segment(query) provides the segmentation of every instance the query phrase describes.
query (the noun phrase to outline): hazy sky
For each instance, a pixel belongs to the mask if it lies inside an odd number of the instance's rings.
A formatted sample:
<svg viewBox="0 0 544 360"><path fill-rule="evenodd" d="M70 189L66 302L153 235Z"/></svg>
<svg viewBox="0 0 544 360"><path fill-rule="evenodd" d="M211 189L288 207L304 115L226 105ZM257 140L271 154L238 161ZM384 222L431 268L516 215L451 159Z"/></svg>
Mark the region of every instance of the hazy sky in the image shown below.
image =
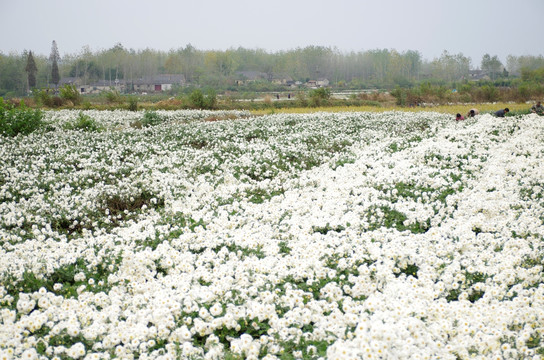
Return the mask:
<svg viewBox="0 0 544 360"><path fill-rule="evenodd" d="M0 52L6 54L28 50L46 56L50 55L52 40L56 41L61 56L79 53L87 45L93 52L110 48L119 42L127 49L142 50L146 48L165 51L181 48L189 44L200 50L221 50L240 47L265 50L273 52L312 45L334 47L343 52L379 49L418 50L427 61L436 58L445 50L452 54L462 53L471 58L473 67L478 67L484 54L497 55L504 64L508 55L544 55L544 0L272 0L84 0L0 0Z"/></svg>

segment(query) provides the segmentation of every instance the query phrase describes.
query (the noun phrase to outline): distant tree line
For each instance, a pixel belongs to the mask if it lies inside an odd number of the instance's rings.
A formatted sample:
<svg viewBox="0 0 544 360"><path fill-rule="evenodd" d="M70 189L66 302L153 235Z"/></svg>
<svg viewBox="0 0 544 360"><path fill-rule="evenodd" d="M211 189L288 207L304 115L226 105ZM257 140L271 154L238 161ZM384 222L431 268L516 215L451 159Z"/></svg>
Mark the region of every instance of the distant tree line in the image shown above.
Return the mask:
<svg viewBox="0 0 544 360"><path fill-rule="evenodd" d="M88 83L100 80L109 81L122 80L129 81L159 74L183 74L188 84L198 87L210 87L219 91L228 90L245 90L236 85L239 71L256 71L267 74L269 78L280 75L302 82L324 78L328 79L331 87L342 89L380 89L409 88L424 83L440 86L466 82L471 78L471 70L480 69L487 73L491 81L507 84L513 79L519 78L528 81L542 76L544 65L544 56L509 56L505 65L495 56L485 54L479 63L473 64L471 59L461 54L451 54L446 51L431 61L423 59L419 52L412 50L401 52L391 49L379 49L346 53L330 47L312 46L283 51L271 52L260 49L235 48L223 51L211 50L199 50L190 45L166 52L149 49L139 50L127 49L118 43L110 49L94 52L85 46L80 53L59 56L57 45L54 41L49 58L27 50L20 53L0 54L0 96L24 96L32 88L45 88L58 85L62 77L77 77ZM271 83L264 80L255 82L247 89L252 91L271 90Z"/></svg>

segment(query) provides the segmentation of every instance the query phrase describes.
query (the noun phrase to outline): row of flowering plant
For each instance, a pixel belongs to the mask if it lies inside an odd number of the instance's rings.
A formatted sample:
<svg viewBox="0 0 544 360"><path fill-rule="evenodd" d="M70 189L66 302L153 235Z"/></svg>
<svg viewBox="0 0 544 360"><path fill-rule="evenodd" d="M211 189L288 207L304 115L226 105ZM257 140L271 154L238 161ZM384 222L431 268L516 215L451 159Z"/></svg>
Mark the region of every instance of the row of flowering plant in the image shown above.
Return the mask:
<svg viewBox="0 0 544 360"><path fill-rule="evenodd" d="M190 358L338 359L359 358L398 359L541 358L544 354L544 181L544 123L536 114L499 119L485 114L459 123L439 113L345 113L277 114L255 117L245 112L176 111L141 112L137 111L44 111L41 127L30 133L0 138L0 359L167 359Z"/></svg>

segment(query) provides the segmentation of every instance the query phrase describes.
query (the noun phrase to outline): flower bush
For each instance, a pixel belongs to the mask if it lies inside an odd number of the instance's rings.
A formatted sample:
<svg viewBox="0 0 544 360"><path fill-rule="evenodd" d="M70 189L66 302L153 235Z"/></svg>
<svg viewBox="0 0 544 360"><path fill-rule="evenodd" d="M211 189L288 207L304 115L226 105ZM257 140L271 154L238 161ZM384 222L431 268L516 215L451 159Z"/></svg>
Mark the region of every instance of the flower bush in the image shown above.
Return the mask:
<svg viewBox="0 0 544 360"><path fill-rule="evenodd" d="M189 358L339 359L358 358L398 359L541 358L544 354L544 256L544 123L534 114L498 120L487 114L459 123L440 113L345 113L279 114L251 118L246 112L158 111L153 126L133 126L144 121L144 111L61 111L42 113L49 132L34 132L24 137L5 137L0 144L0 327L0 359L166 359ZM70 125L89 118L100 131L86 131Z"/></svg>
<svg viewBox="0 0 544 360"><path fill-rule="evenodd" d="M43 125L42 118L42 113L40 110L36 110L26 107L22 101L18 107L10 103L5 103L3 99L0 96L0 138L7 136L13 137L19 135L19 134L24 135L28 134L39 128Z"/></svg>

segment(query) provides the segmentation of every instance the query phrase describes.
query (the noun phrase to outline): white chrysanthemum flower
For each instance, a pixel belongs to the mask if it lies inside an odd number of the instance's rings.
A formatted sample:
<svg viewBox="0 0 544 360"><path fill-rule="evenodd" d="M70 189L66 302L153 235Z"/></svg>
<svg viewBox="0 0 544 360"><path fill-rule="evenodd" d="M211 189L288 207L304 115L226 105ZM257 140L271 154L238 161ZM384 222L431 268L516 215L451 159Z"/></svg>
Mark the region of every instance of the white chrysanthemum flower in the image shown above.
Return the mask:
<svg viewBox="0 0 544 360"><path fill-rule="evenodd" d="M452 123L446 115L435 113L276 114L257 118L204 123L210 112L192 111L159 112L168 124L138 130L129 126L144 114L125 111L84 111L108 129L100 134L58 130L53 137L35 134L26 142L2 141L0 147L5 184L0 187L0 235L3 239L0 271L21 286L24 276L66 278L88 283L74 289L72 282L53 285L54 294L41 290L17 296L0 287L0 301L17 310L0 310L2 322L12 336L6 344L14 358L37 341L31 332L46 324L52 337L67 331L95 342L93 352L117 350L122 358L138 348L143 356L161 338L179 342L183 356L205 357L204 352L191 344L194 335L214 340L212 334L222 328L242 332L242 326L262 330L264 323L270 336L256 340L226 339L247 358L266 345L269 356L281 355L282 342L301 339L330 342L329 357L346 355L364 358L366 350L392 358L446 358L453 352L468 358L468 349L477 349L483 354L502 356L501 340L514 338L507 355L531 356L524 347L529 333L538 327L544 315L537 311L544 303L539 257L543 250L541 218L542 124L529 117L516 118L517 128L484 114L476 122ZM47 122L69 123L78 117L78 111L46 111ZM64 357L69 350L61 346L47 351Z"/></svg>
<svg viewBox="0 0 544 360"><path fill-rule="evenodd" d="M219 303L215 303L210 309L210 311L211 315L215 316L219 316L222 314L223 310L223 308L221 304Z"/></svg>

